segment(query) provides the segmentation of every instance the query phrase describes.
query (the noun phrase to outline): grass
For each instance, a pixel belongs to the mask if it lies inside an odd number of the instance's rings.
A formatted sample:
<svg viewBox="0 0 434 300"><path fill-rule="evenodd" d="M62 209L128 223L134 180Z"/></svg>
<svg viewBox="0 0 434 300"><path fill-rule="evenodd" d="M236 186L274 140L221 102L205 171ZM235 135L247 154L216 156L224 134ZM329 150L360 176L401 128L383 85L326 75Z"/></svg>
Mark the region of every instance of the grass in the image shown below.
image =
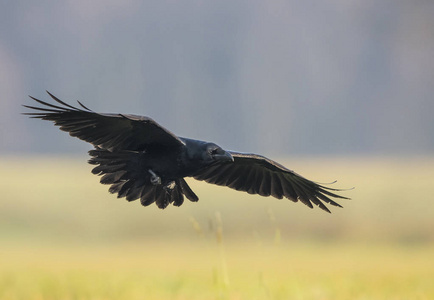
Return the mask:
<svg viewBox="0 0 434 300"><path fill-rule="evenodd" d="M7 157L0 160L0 187L2 192L0 204L0 299L272 299L434 299L434 232L434 203L430 197L434 191L434 158L395 159L373 158L354 158L300 159L286 164L308 178L328 182L338 177L340 187L356 186L355 190L344 192L354 200L344 202L344 209L334 208L331 215L317 209L311 210L298 203L251 196L228 189L190 181L200 198L198 203L186 203L180 208L170 207L163 211L153 207L143 208L137 203L128 203L107 193L107 187L98 184L98 179L89 174L90 167L84 163L85 159Z"/></svg>
<svg viewBox="0 0 434 300"><path fill-rule="evenodd" d="M226 249L228 283L224 282L218 251L212 243L198 242L188 243L182 240L176 242L124 243L107 246L71 245L65 246L41 245L20 250L14 245L1 249L0 299L432 299L434 292L432 281L434 275L433 246L419 246L407 248L384 245L375 245L338 243L334 244L310 243L286 243L278 247L253 244L248 242L227 244Z"/></svg>

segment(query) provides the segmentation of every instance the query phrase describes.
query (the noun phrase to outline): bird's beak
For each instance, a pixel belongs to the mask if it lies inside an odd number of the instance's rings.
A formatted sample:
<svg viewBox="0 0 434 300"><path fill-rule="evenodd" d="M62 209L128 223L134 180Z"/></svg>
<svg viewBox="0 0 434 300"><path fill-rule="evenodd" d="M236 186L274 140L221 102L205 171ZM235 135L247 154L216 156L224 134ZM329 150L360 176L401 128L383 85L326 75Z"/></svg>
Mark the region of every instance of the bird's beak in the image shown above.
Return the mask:
<svg viewBox="0 0 434 300"><path fill-rule="evenodd" d="M234 160L233 156L228 152L226 151L222 154L215 154L214 157L216 161L223 162L233 162Z"/></svg>

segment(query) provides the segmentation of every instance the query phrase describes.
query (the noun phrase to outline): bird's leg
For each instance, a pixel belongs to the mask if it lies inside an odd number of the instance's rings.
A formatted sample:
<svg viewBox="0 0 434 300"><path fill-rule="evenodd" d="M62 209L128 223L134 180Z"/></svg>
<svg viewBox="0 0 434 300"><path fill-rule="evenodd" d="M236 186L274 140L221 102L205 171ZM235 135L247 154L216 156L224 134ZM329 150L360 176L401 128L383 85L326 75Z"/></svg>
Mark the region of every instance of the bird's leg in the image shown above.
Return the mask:
<svg viewBox="0 0 434 300"><path fill-rule="evenodd" d="M161 178L158 176L157 176L155 172L153 172L150 168L148 171L151 175L151 176L150 180L153 185L157 185L161 184Z"/></svg>

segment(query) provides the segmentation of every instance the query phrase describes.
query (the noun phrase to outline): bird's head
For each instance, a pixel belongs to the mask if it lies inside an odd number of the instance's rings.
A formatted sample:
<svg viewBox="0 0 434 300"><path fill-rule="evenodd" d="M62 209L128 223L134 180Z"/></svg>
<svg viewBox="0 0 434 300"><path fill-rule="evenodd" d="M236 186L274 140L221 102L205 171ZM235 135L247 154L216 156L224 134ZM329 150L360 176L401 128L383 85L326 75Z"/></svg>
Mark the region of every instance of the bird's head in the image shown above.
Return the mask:
<svg viewBox="0 0 434 300"><path fill-rule="evenodd" d="M209 166L214 164L228 162L232 162L234 159L230 153L224 150L219 146L214 143L207 142L196 140L191 139L181 138L186 146L186 160L185 162L195 168L200 168Z"/></svg>
<svg viewBox="0 0 434 300"><path fill-rule="evenodd" d="M231 154L228 152L224 150L219 146L213 143L207 143L206 142L204 151L202 153L202 158L204 162L213 163L229 162L233 162L234 160Z"/></svg>

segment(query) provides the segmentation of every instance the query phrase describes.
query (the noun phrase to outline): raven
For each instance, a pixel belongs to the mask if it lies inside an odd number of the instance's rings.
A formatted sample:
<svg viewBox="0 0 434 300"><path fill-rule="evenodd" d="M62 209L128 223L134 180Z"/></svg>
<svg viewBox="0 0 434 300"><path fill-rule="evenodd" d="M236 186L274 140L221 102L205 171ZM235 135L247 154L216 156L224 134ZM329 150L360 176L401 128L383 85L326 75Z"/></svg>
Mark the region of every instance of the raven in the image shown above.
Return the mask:
<svg viewBox="0 0 434 300"><path fill-rule="evenodd" d="M179 137L163 127L149 117L126 114L96 113L77 101L81 108L74 107L62 101L47 91L50 97L59 104L54 105L29 96L44 107L24 106L35 111L23 114L33 117L51 121L72 136L93 144L94 149L89 151L90 158L89 163L96 166L92 169L93 174L102 175L100 183L110 185L109 193L117 193L119 199L124 197L129 201L140 199L142 205L147 206L155 202L159 208L164 209L171 203L176 206L182 205L185 197L194 202L198 201L198 197L188 185L184 178L189 177L217 185L226 186L236 190L263 196L272 196L279 199L286 198L294 202L300 201L312 209L314 204L330 214L330 211L323 202L342 207L330 198L350 199L334 193L343 190L326 187L303 177L274 161L263 156L224 150L214 143Z"/></svg>

